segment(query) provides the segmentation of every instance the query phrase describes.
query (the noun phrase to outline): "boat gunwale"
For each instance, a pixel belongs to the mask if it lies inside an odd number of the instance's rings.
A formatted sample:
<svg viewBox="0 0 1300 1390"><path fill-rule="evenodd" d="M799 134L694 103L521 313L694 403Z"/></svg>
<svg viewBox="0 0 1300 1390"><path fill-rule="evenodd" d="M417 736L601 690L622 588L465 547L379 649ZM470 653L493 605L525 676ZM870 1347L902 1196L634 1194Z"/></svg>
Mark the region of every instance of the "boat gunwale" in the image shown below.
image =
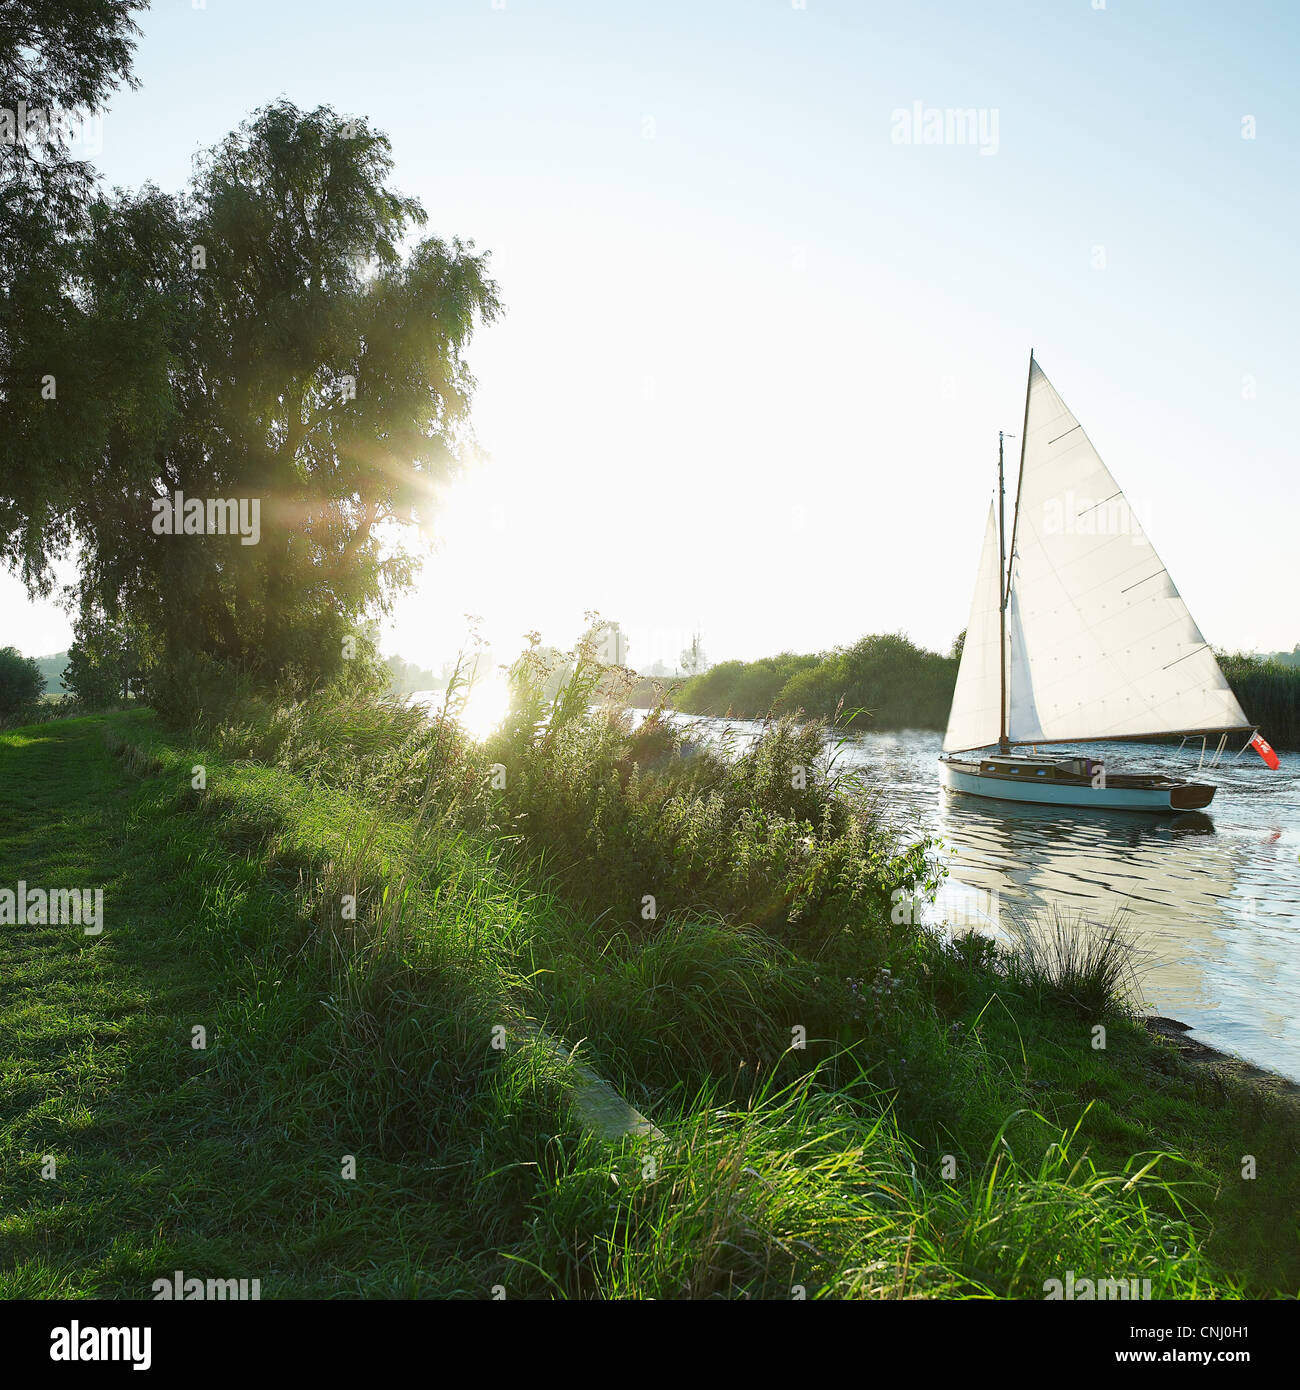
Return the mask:
<svg viewBox="0 0 1300 1390"><path fill-rule="evenodd" d="M1109 773L1105 777L1105 786L1120 789L1140 789L1165 790L1197 788L1214 789L1214 784L1169 777L1163 774ZM1024 785L1028 780L1015 773L989 771L980 766L981 760L965 760L946 755L941 761L956 765L964 771L970 769L966 774L988 780L1004 781ZM1045 780L1076 786L1091 786L1091 779L1087 776L1062 771L1057 767L1053 767L1054 777Z"/></svg>
<svg viewBox="0 0 1300 1390"><path fill-rule="evenodd" d="M948 791L1019 804L1099 810L1165 814L1202 810L1212 803L1218 787L1209 783L1194 783L1163 778L1158 775L1122 774L1108 776L1104 787L1093 788L1086 778L1043 778L983 772L976 764L945 757L939 760L945 771L974 785L958 785L941 775L941 783ZM1105 805L1108 795L1144 795L1155 798L1154 803L1124 803ZM1088 792L1095 792L1095 799L1077 800L1072 798ZM1013 786L1021 794L1011 795ZM1051 795L1053 789L1061 795Z"/></svg>

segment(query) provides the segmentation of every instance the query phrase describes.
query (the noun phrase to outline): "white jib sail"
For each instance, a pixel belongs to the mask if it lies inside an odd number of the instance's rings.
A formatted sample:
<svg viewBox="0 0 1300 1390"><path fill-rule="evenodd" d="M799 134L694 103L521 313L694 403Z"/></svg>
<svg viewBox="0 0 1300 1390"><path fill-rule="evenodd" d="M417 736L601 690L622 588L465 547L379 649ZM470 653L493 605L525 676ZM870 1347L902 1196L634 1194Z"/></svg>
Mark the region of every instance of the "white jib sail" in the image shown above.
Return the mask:
<svg viewBox="0 0 1300 1390"><path fill-rule="evenodd" d="M1024 452L1013 541L1008 630L1010 656L1009 735L1011 742L1068 741L1249 728L1249 723L1194 620L1111 475L1080 426L1036 363L1031 366ZM986 741L997 740L997 719ZM995 612L993 651L998 649Z"/></svg>
<svg viewBox="0 0 1300 1390"><path fill-rule="evenodd" d="M943 749L947 752L964 750L997 742L1000 730L1001 706L999 645L1000 567L998 530L995 506L991 504L978 573Z"/></svg>

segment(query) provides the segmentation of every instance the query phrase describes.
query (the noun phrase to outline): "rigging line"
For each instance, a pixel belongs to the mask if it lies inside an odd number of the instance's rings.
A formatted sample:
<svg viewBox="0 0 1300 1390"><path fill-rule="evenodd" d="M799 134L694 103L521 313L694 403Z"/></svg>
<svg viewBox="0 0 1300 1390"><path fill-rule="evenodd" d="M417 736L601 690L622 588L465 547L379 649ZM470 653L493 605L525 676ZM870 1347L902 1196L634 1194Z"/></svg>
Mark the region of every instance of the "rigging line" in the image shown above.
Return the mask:
<svg viewBox="0 0 1300 1390"><path fill-rule="evenodd" d="M1259 730L1256 728L1251 730L1251 739L1246 742L1232 760L1235 763L1251 746L1254 737Z"/></svg>
<svg viewBox="0 0 1300 1390"><path fill-rule="evenodd" d="M1203 650L1209 649L1209 643L1204 643L1199 647L1161 668L1163 670L1168 670L1174 665Z"/></svg>
<svg viewBox="0 0 1300 1390"><path fill-rule="evenodd" d="M1167 572L1162 566L1162 569L1147 577L1121 590L1121 594L1129 592L1132 589L1138 587L1142 584L1147 582L1163 573Z"/></svg>
<svg viewBox="0 0 1300 1390"><path fill-rule="evenodd" d="M1095 593L1107 590L1115 582L1124 577L1124 574L1145 561L1140 555L1124 572L1110 575L1100 579L1086 587L1077 591L1078 598L1083 599ZM1052 572L1064 589L1066 581L1063 577L1069 575L1071 570L1087 562L1088 557L1077 557L1059 564L1052 562ZM1110 538L1107 543L1128 539L1118 536ZM1153 558L1158 558L1148 540L1146 548L1152 551ZM1157 574L1164 571L1163 567ZM1040 550L1045 548L1040 545Z"/></svg>
<svg viewBox="0 0 1300 1390"><path fill-rule="evenodd" d="M1094 510L1112 500L1123 495L1122 490L1118 490L1109 496L1075 514L1077 519L1089 511ZM1079 429L1079 426L1074 427Z"/></svg>
<svg viewBox="0 0 1300 1390"><path fill-rule="evenodd" d="M1096 634L1093 625L1083 620L1083 614L1078 601L1072 597L1061 579L1060 570L1052 559L1051 556L1044 552L1048 565L1053 577L1061 588L1064 596L1065 602L1063 606L1073 609L1076 616L1080 619L1082 628L1091 637L1096 641ZM1139 690L1136 683L1137 677L1129 677L1125 678L1117 665L1116 666L1114 657L1105 658L1121 677L1121 685L1115 689L1127 688L1136 692ZM1181 619L1176 613L1163 627L1156 629L1156 632L1150 635L1154 636L1168 628L1181 624ZM1101 621L1113 621L1122 615L1114 614L1110 618ZM1048 689L1050 689L1052 684L1059 684L1061 680L1069 679L1064 676L1054 683L1049 683ZM1160 706L1167 703L1174 697L1170 696L1165 700L1160 702ZM1014 545L1015 531L1013 526L1013 547ZM1187 612L1185 604L1183 604L1184 612ZM1190 613L1187 613L1188 618L1190 619ZM1098 585L1093 588L1101 587L1102 586ZM1202 644L1206 647L1210 644ZM1190 655L1195 653L1189 653L1185 655ZM1079 598L1084 597L1081 594ZM1098 624L1094 626L1100 626L1099 622ZM1144 672L1143 675L1148 674Z"/></svg>
<svg viewBox="0 0 1300 1390"><path fill-rule="evenodd" d="M1081 429L1081 424L1076 423L1076 425L1059 436L1048 441L1049 446L1068 436L1068 434L1074 432L1074 430Z"/></svg>
<svg viewBox="0 0 1300 1390"><path fill-rule="evenodd" d="M1145 714L1153 716L1166 706L1175 702L1180 696L1176 693L1152 704L1148 700ZM1107 700L1122 693L1124 689L1135 689L1134 681L1121 677L1120 683L1105 693L1102 700ZM1074 678L1070 676L1065 676L1051 682L1035 692L1046 694L1064 682ZM1122 725L1128 716L1124 717L1096 733L1095 737L1103 739L1118 725ZM1178 733L1178 729L1148 730L1145 735L1131 735L1135 737L1150 735L1157 736L1164 734L1172 736ZM1082 703L1076 703L1066 711L1066 717L1084 707ZM1144 671L1138 675L1143 676L1151 673ZM1220 731L1217 726L1211 732ZM1191 735L1184 735L1184 741Z"/></svg>
<svg viewBox="0 0 1300 1390"><path fill-rule="evenodd" d="M1031 347L1029 371L1027 380L1025 406L1021 436L1021 450L1016 488L1016 497L1013 512L1013 523L1006 565L1005 586L1002 592L1009 598L1012 587L1012 577L1015 561L1018 555L1017 543L1021 497L1024 483L1027 440L1029 429L1029 414L1035 367L1034 355Z"/></svg>

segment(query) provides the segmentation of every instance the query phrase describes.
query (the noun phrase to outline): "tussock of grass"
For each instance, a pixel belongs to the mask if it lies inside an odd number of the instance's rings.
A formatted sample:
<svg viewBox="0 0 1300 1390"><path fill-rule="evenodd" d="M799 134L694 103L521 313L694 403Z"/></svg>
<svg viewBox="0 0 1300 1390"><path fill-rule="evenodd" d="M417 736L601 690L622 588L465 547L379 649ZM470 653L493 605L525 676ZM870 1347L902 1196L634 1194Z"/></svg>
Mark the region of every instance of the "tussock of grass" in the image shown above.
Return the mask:
<svg viewBox="0 0 1300 1390"><path fill-rule="evenodd" d="M1141 998L1135 963L1139 947L1122 913L1102 924L1095 923L1054 903L1048 911L1037 914L1014 913L1008 918L1013 945L1008 957L1009 974L1039 997L1059 1000L1095 1019L1124 1012L1136 1012Z"/></svg>

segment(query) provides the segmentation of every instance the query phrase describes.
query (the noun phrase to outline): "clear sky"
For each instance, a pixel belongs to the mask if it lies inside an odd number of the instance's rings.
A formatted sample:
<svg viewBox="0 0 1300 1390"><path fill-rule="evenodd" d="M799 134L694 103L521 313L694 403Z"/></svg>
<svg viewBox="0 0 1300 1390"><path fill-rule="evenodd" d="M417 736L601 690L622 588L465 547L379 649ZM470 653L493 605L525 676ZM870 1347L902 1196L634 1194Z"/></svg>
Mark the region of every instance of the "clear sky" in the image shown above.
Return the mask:
<svg viewBox="0 0 1300 1390"><path fill-rule="evenodd" d="M396 187L423 200L432 231L488 249L509 313L475 341L476 427L487 458L457 489L417 594L398 608L385 649L431 664L455 650L472 611L503 656L533 627L558 646L575 639L587 608L624 623L634 665L675 659L697 625L711 660L822 648L888 629L944 650L966 621L1001 429L1019 435L1030 346L1107 461L1211 643L1269 650L1300 643L1300 449L1292 405L1299 380L1300 4L1187 0L841 0L366 0L155 0L136 53L141 89L113 99L96 161L110 184L181 187L196 153L275 97L367 116L393 138ZM70 629L59 609L26 603L17 579L3 577L4 641L41 655L66 646ZM915 106L977 112L976 143L900 141Z"/></svg>

